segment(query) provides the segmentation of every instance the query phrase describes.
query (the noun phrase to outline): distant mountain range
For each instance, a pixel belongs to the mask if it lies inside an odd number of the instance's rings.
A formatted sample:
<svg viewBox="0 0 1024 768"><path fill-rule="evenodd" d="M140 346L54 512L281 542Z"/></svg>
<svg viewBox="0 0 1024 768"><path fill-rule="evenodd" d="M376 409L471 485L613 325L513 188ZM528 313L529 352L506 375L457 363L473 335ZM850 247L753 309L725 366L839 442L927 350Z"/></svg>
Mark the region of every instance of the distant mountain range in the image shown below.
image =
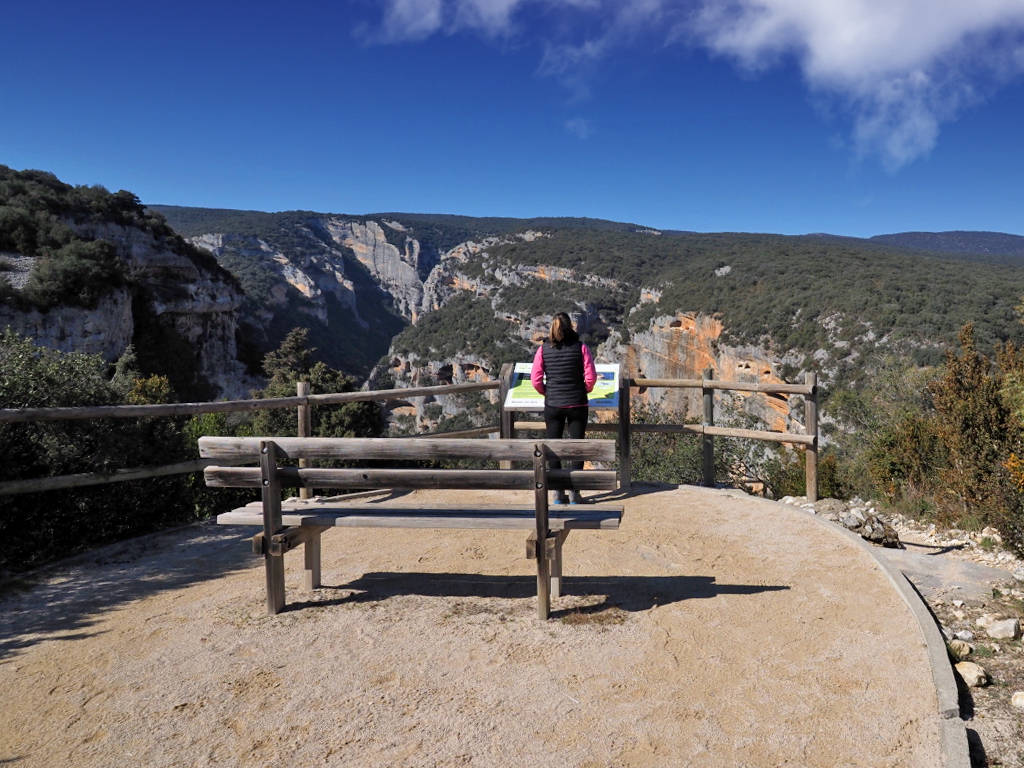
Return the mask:
<svg viewBox="0 0 1024 768"><path fill-rule="evenodd" d="M621 362L631 374L657 378L693 378L710 364L723 377L794 380L813 369L829 391L866 386L882 367L937 364L963 324L971 322L984 349L1006 339L1024 343L1024 330L1015 309L1024 294L1024 261L1018 249L1024 238L992 233L907 233L868 238L662 231L634 223L562 218L515 219L396 213L353 215L296 211L273 213L150 206L191 243L210 252L240 282L247 297L240 314L239 347L251 365L291 327L306 325L320 357L377 387L417 385L494 375L502 363L528 359L555 311L568 310L599 358ZM458 416L461 403L414 405L419 424ZM747 412L778 427L793 414L772 413L779 403L748 404Z"/></svg>
<svg viewBox="0 0 1024 768"><path fill-rule="evenodd" d="M997 232L977 231L948 231L946 232L907 232L874 236L869 240L892 246L972 258L993 263L1024 264L1024 236Z"/></svg>

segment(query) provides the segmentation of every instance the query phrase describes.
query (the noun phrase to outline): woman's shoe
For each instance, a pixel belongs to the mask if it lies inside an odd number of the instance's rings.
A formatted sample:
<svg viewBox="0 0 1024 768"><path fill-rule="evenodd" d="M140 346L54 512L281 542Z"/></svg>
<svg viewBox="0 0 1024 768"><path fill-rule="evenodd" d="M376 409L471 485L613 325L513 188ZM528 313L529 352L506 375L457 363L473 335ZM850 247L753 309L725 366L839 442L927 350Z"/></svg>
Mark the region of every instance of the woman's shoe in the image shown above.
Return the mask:
<svg viewBox="0 0 1024 768"><path fill-rule="evenodd" d="M584 503L579 491L573 490L569 492L568 498L569 504L580 504Z"/></svg>
<svg viewBox="0 0 1024 768"><path fill-rule="evenodd" d="M555 493L551 502L552 505L565 505L570 503L565 494L563 490Z"/></svg>

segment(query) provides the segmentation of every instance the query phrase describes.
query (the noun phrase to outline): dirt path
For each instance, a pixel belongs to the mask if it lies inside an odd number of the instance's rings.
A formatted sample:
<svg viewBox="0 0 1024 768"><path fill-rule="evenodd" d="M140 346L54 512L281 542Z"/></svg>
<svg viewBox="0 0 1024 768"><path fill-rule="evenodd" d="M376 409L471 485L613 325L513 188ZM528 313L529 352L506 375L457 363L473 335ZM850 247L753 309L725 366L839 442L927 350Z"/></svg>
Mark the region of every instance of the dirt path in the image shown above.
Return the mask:
<svg viewBox="0 0 1024 768"><path fill-rule="evenodd" d="M298 554L288 561L289 599L293 609L273 618L264 614L261 562L247 554L241 533L206 525L130 542L56 569L42 581L0 599L0 677L5 725L0 734L0 759L21 766L261 766L283 761L295 766L671 766L938 766L938 711L920 630L869 554L790 507L729 492L682 488L631 496L620 532L573 532L565 546L565 590L551 622L535 620L533 563L524 559L521 532L338 530L324 538L324 589L301 593ZM424 504L444 501L442 492L421 492L412 497ZM508 494L480 493L477 501L508 501Z"/></svg>

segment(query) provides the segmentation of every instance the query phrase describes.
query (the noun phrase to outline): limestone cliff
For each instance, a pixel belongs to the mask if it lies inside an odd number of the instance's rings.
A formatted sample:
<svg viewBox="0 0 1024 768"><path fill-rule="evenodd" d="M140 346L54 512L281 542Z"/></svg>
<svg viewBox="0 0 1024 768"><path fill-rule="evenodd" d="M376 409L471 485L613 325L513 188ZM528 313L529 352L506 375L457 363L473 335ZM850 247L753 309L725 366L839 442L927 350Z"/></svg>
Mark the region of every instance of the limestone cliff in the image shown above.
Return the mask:
<svg viewBox="0 0 1024 768"><path fill-rule="evenodd" d="M420 262L420 246L418 241L410 237L404 237L405 244L402 250L389 242L382 228L377 222L369 220L364 223L336 218L328 218L322 224L333 240L343 247L351 249L357 259L370 273L385 292L390 295L398 313L415 323L423 293L422 282L419 276Z"/></svg>
<svg viewBox="0 0 1024 768"><path fill-rule="evenodd" d="M145 313L147 322L177 335L194 355L197 372L207 383L216 397L243 395L251 383L238 359L235 334L242 293L227 273L139 228L109 222L67 223L84 240L104 240L114 245L126 276L128 287L111 290L92 308L60 306L44 311L7 305L0 306L0 327L9 327L39 344L61 350L101 354L108 361L116 360L130 343L137 342L139 312Z"/></svg>

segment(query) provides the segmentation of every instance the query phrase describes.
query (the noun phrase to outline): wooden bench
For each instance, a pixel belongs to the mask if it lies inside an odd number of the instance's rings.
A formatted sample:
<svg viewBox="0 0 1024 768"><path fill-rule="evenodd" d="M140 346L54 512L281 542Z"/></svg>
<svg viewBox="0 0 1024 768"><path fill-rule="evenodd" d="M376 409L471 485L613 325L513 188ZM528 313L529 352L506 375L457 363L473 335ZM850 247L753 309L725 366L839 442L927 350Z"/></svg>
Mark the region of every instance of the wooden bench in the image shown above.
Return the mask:
<svg viewBox="0 0 1024 768"><path fill-rule="evenodd" d="M549 461L611 463L615 457L615 440L568 440L417 438L374 438L200 437L200 457L225 461L259 460L259 467L209 466L204 470L207 486L261 488L262 500L217 516L220 524L261 526L263 530L252 539L254 552L264 555L268 613L277 614L285 605L283 554L304 544L306 589L320 587L320 545L323 532L334 527L521 529L531 531L526 544L527 556L537 560L538 616L546 620L550 611L550 597L561 593L562 543L573 529L617 529L621 521L622 504L548 506L549 490L609 490L619 487L615 471L549 469ZM399 489L504 490L532 490L533 506L458 505L422 508L396 502L354 504L343 499L281 501L283 487L359 490ZM421 469L372 466L317 468L281 464L298 460L343 460L347 462L443 460L467 458L502 462L502 469ZM513 462L533 464L531 469L515 469Z"/></svg>

